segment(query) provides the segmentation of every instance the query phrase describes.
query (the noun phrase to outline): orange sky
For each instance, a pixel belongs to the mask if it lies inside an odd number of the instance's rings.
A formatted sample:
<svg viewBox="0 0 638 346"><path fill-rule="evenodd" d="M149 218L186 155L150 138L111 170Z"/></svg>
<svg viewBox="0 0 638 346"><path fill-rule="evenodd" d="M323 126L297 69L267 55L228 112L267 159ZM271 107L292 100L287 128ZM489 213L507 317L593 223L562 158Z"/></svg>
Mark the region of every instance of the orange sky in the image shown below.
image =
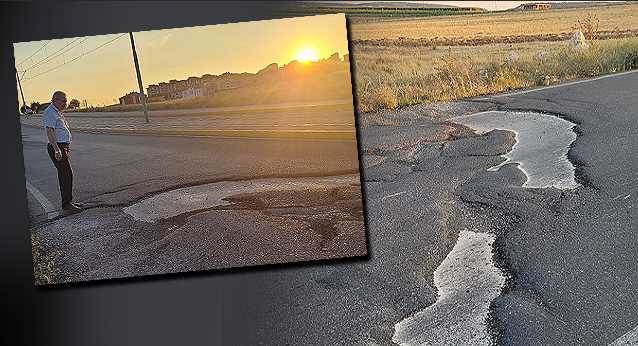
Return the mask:
<svg viewBox="0 0 638 346"><path fill-rule="evenodd" d="M336 52L342 55L348 53L345 16L340 14L283 19L148 31L134 33L144 87L171 79L184 79L190 76L200 76L207 73L217 75L226 72L255 72L273 62L283 65L296 58L302 51L310 49L320 58L325 58ZM105 105L117 103L117 98L129 92L138 90L128 33L107 35L18 43L14 43L14 53L27 105L33 101L46 102L50 100L52 92L59 89L66 92L69 99L76 98L94 105ZM22 102L18 91L18 99Z"/></svg>

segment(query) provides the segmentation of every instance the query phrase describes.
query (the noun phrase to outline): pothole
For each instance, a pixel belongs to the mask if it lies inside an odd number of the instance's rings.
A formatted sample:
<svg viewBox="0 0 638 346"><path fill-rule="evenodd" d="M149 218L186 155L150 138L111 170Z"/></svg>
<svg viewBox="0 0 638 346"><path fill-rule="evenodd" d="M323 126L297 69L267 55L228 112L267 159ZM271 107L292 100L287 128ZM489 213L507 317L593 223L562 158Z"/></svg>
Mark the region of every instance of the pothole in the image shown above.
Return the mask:
<svg viewBox="0 0 638 346"><path fill-rule="evenodd" d="M573 164L569 160L567 155L571 145L577 137L573 129L576 124L552 115L535 112L487 111L479 113L453 118L449 120L469 127L479 134L483 134L493 130L504 130L514 132L516 142L510 151L503 156L506 160L499 165L489 168L490 171L495 171L504 165L517 162L518 168L526 174L527 180L522 186L529 188L539 188L554 187L560 189L573 189L577 187Z"/></svg>
<svg viewBox="0 0 638 346"><path fill-rule="evenodd" d="M496 267L493 257L493 246L496 236L489 232L475 232L464 230L459 233L457 242L452 250L434 272L434 281L439 294L436 302L423 310L395 324L393 342L404 345L427 344L461 344L488 345L492 343L487 324L490 303L500 294L505 282L504 273ZM528 179L522 186L528 188L542 188L573 189L577 187L573 165L568 158L568 152L577 135L573 130L575 124L554 116L535 112L488 111L452 118L450 121L469 127L479 134L484 134L496 130L512 131L515 135L515 143L510 151L502 155L505 161L487 170L496 171L506 164L515 163Z"/></svg>
<svg viewBox="0 0 638 346"><path fill-rule="evenodd" d="M358 175L347 175L345 176L337 176L313 178L282 178L260 179L240 181L225 181L181 188L164 192L147 198L122 209L122 211L139 221L152 222L173 217L198 210L232 204L225 198L246 193L256 193L278 191L303 191L312 189L341 187L350 184L360 184Z"/></svg>
<svg viewBox="0 0 638 346"><path fill-rule="evenodd" d="M635 328L629 331L608 345L610 346L627 346L634 345L638 344L638 326L635 327Z"/></svg>
<svg viewBox="0 0 638 346"><path fill-rule="evenodd" d="M405 319L395 325L395 331L392 341L404 345L445 344L490 345L490 336L483 324L487 318L490 302L499 295L505 282L505 278L497 267L492 264L492 245L495 239L495 235L462 230L455 246L434 273L434 282L438 289L439 296L436 302L413 316Z"/></svg>

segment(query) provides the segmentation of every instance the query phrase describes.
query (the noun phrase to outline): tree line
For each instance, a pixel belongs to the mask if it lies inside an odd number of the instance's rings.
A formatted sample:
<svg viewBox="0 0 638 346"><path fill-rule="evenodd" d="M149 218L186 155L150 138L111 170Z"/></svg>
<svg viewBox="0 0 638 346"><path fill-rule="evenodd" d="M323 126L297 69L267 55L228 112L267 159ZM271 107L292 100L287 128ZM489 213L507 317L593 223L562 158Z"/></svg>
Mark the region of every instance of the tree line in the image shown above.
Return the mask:
<svg viewBox="0 0 638 346"><path fill-rule="evenodd" d="M34 101L29 105L31 106L23 105L20 108L20 113L24 115L27 111L28 108L32 112L36 113L39 111L42 106L42 104L36 101ZM80 101L76 99L71 99L68 103L67 107L69 108L67 109L75 109L80 107L81 105ZM86 109L87 105L87 104L86 100L84 100L84 106Z"/></svg>

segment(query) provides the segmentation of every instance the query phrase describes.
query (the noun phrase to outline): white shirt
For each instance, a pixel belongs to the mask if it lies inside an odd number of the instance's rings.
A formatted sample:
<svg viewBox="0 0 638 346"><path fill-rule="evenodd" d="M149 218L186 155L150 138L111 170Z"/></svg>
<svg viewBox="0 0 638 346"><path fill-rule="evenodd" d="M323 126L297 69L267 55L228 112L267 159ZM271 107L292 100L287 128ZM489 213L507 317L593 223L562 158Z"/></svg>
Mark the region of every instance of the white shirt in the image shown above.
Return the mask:
<svg viewBox="0 0 638 346"><path fill-rule="evenodd" d="M49 127L54 129L54 135L57 142L64 143L70 143L72 138L71 133L66 120L63 114L52 103L44 110L42 117L43 124L45 128Z"/></svg>

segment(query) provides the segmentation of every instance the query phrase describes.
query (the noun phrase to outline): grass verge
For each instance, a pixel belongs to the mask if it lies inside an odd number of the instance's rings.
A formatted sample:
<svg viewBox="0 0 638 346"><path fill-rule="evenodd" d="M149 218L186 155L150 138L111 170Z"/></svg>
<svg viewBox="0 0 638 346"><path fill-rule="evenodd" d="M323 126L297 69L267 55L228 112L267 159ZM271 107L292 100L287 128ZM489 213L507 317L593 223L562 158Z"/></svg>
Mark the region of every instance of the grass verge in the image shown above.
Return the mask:
<svg viewBox="0 0 638 346"><path fill-rule="evenodd" d="M53 259L44 252L41 242L37 236L32 234L31 238L32 254L33 263L34 269L34 280L36 285L43 285L52 283L54 279L55 272L55 268Z"/></svg>
<svg viewBox="0 0 638 346"><path fill-rule="evenodd" d="M638 37L612 40L593 41L589 49L574 49L563 43L553 45L547 49L539 49L517 53L515 48L508 49L507 54L491 55L485 46L475 54L468 54L461 51L454 52L448 48L445 53L432 57L436 49L428 48L413 51L411 55L393 49L377 54L362 54L361 47L355 47L353 55L356 63L356 81L358 102L360 111L367 112L383 109L392 109L400 106L431 102L438 102L502 92L515 89L554 84L569 80L593 77L606 74L625 71L638 68ZM431 68L422 68L430 63Z"/></svg>

